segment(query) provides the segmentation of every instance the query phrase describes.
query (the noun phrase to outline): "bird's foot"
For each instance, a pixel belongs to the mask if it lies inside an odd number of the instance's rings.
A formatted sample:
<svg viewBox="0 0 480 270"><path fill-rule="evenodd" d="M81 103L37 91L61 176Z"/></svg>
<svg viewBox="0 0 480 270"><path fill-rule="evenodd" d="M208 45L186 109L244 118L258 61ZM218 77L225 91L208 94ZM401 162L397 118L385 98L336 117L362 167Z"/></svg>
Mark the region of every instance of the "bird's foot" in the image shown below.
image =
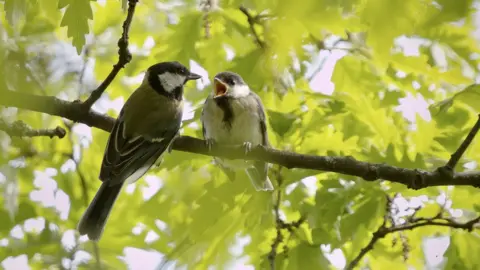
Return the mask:
<svg viewBox="0 0 480 270"><path fill-rule="evenodd" d="M252 150L252 146L253 147L251 142L245 142L244 141L243 146L245 150L245 154L247 154Z"/></svg>
<svg viewBox="0 0 480 270"><path fill-rule="evenodd" d="M205 144L209 151L211 151L213 145L216 143L214 139L208 138L210 139L205 139Z"/></svg>

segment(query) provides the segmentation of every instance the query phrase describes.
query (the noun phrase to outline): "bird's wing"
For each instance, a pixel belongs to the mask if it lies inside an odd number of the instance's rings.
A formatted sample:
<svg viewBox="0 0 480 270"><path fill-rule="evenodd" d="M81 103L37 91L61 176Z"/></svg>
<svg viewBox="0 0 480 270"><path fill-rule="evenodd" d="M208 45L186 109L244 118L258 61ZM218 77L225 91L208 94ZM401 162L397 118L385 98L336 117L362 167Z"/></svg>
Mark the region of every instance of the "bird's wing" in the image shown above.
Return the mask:
<svg viewBox="0 0 480 270"><path fill-rule="evenodd" d="M266 119L265 109L262 102L260 98L256 93L252 92L251 91L248 97L252 99L254 102L252 103L256 105L254 109L257 110L257 114L259 119L259 126L262 136L262 145L267 146L269 145L268 135Z"/></svg>
<svg viewBox="0 0 480 270"><path fill-rule="evenodd" d="M113 128L106 147L101 168L100 178L103 182L107 181L112 185L122 183L128 179L128 182L132 182L143 176L146 172L165 151L170 145L178 131L180 124L180 119L171 119L172 123L168 123L163 130L156 130L156 136L130 135L125 129L124 113L122 111Z"/></svg>
<svg viewBox="0 0 480 270"><path fill-rule="evenodd" d="M105 182L108 181L112 185L119 184L125 182L133 182L140 178L155 162L165 151L169 146L175 137L180 127L183 106L181 101L172 100L167 97L158 94L151 88L147 86L141 86L135 91L131 95L123 107L111 133L106 147L100 175L100 179Z"/></svg>
<svg viewBox="0 0 480 270"><path fill-rule="evenodd" d="M252 183L257 190L273 190L273 186L270 181L268 177L268 163L261 161L255 161L253 167L246 170L248 175L252 181ZM265 109L261 100L259 96L255 92L250 92L249 96L254 102L257 112L259 122L259 126L262 136L262 145L269 146L268 134L267 127Z"/></svg>

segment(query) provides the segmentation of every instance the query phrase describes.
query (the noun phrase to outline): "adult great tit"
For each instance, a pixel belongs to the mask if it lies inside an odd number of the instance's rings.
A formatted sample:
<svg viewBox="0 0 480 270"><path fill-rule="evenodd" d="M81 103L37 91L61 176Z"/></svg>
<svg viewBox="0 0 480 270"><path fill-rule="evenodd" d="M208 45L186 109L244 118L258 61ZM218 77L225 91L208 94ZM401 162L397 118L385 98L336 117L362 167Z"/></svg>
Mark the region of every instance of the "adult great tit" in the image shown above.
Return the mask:
<svg viewBox="0 0 480 270"><path fill-rule="evenodd" d="M214 78L214 83L213 92L209 95L204 104L201 117L204 138L210 148L213 143L232 144L243 144L246 151L250 151L252 146L261 144L265 146L269 145L266 123L266 119L265 110L260 98L256 93L252 92L241 76L233 72L226 71L217 74ZM235 169L244 169L256 190L269 191L273 190L273 186L268 176L268 164L261 161L229 160L226 159L214 158L216 162L226 174L230 180L234 180L235 176Z"/></svg>
<svg viewBox="0 0 480 270"><path fill-rule="evenodd" d="M147 171L162 155L169 147L178 133L181 123L183 108L183 87L186 82L198 79L202 77L190 72L186 67L177 62L163 62L150 66L147 70L142 83L139 88L134 91L123 106L111 132L105 150L99 177L103 182L78 224L78 230L81 236L87 234L90 240L98 241L104 229L106 222L117 197L125 183L133 183L143 176Z"/></svg>

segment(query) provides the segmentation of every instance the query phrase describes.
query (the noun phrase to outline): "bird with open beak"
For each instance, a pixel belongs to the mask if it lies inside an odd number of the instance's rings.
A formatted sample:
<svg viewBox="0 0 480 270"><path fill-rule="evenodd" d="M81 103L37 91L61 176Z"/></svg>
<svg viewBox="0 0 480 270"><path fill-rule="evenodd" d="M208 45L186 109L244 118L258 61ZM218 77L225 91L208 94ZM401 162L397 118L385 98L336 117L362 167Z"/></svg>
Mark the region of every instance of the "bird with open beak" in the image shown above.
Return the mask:
<svg viewBox="0 0 480 270"><path fill-rule="evenodd" d="M226 71L217 74L214 78L213 92L209 95L204 104L201 119L203 127L203 136L210 148L213 143L236 145L244 145L247 152L251 150L252 145L269 145L266 120L265 110L260 98L256 93L252 92L241 76L233 72ZM268 176L268 163L261 161L231 160L218 158L214 158L231 181L235 179L235 170L242 169L246 172L254 187L258 191L270 191L274 189L272 184Z"/></svg>

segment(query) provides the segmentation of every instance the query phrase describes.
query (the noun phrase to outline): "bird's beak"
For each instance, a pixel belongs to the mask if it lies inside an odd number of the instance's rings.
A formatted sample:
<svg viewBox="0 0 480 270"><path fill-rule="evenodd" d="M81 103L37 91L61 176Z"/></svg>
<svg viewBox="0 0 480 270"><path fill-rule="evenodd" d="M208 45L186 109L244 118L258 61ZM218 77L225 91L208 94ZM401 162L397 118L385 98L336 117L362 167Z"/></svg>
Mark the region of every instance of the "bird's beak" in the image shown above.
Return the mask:
<svg viewBox="0 0 480 270"><path fill-rule="evenodd" d="M228 88L227 84L226 84L219 79L217 78L215 78L214 81L214 98L219 97L225 95L228 89Z"/></svg>
<svg viewBox="0 0 480 270"><path fill-rule="evenodd" d="M201 78L201 76L197 74L193 73L190 73L187 77L187 81L190 80L196 80Z"/></svg>

